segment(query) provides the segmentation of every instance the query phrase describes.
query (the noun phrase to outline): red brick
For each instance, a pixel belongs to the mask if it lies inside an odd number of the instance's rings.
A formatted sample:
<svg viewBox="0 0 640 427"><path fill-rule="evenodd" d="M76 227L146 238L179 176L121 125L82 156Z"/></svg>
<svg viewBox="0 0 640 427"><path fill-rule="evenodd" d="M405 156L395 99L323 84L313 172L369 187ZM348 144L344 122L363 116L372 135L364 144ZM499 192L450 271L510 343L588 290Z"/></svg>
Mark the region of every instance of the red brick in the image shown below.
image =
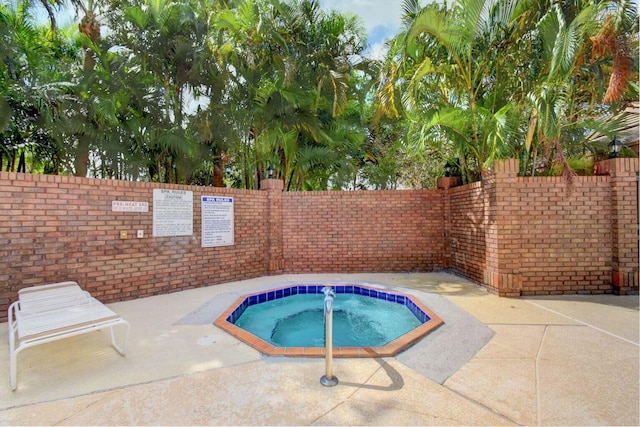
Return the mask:
<svg viewBox="0 0 640 427"><path fill-rule="evenodd" d="M619 292L638 290L637 199L635 173L637 162L625 160L623 166L612 160L603 169L612 176L576 177L570 190L562 177L516 177L517 161L499 161L496 175L486 174L483 181L444 190L378 191L285 193L274 187L265 192L65 177L30 175L0 172L0 198L8 208L0 218L11 225L11 235L0 235L6 254L0 258L0 280L4 290L0 297L0 317L19 288L60 280L77 280L83 287L108 302L277 273L384 271L428 271L448 267L487 287L490 292L506 296L612 291L612 277ZM194 237L152 238L152 189L171 188L194 191ZM235 198L235 246L215 248L200 248L200 195L227 194ZM150 213L111 212L111 200L148 201ZM138 229L146 231L144 240L133 237ZM120 229L130 233L129 239L119 240Z"/></svg>

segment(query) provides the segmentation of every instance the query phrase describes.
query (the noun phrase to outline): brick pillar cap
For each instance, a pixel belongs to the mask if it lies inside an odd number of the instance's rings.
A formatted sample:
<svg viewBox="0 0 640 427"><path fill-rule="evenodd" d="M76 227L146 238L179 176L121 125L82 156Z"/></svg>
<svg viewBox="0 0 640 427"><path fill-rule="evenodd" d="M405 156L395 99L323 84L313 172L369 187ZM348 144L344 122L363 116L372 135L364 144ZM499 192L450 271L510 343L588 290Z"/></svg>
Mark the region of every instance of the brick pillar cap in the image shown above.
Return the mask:
<svg viewBox="0 0 640 427"><path fill-rule="evenodd" d="M263 179L260 184L260 188L261 190L265 190L282 191L284 187L284 181L279 179Z"/></svg>
<svg viewBox="0 0 640 427"><path fill-rule="evenodd" d="M437 179L437 188L440 189L447 189L461 185L461 177L441 177Z"/></svg>
<svg viewBox="0 0 640 427"><path fill-rule="evenodd" d="M608 159L597 162L594 166L594 173L597 175L610 175L614 176L619 174L630 175L636 174L639 169L639 158L615 158L613 159Z"/></svg>
<svg viewBox="0 0 640 427"><path fill-rule="evenodd" d="M494 173L506 173L512 175L517 175L519 171L519 159L499 159L494 162Z"/></svg>

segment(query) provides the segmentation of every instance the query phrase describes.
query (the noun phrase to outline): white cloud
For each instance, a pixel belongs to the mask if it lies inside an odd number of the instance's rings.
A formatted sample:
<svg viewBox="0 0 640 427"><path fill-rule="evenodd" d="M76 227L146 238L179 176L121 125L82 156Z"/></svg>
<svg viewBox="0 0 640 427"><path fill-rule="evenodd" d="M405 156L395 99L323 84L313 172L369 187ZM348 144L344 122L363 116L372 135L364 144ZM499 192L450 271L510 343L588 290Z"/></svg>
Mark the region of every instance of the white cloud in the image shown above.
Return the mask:
<svg viewBox="0 0 640 427"><path fill-rule="evenodd" d="M401 20L402 8L403 0L321 0L320 2L323 8L349 12L358 16L363 20L368 31L380 25L391 28L399 28Z"/></svg>
<svg viewBox="0 0 640 427"><path fill-rule="evenodd" d="M385 57L387 53L388 49L386 45L382 42L381 42L369 46L368 53L367 57L374 60L383 60Z"/></svg>
<svg viewBox="0 0 640 427"><path fill-rule="evenodd" d="M394 36L399 31L401 23L402 9L403 0L320 0L321 7L326 10L335 10L341 12L347 12L359 16L363 22L368 36L368 41L371 47L381 43L386 39Z"/></svg>

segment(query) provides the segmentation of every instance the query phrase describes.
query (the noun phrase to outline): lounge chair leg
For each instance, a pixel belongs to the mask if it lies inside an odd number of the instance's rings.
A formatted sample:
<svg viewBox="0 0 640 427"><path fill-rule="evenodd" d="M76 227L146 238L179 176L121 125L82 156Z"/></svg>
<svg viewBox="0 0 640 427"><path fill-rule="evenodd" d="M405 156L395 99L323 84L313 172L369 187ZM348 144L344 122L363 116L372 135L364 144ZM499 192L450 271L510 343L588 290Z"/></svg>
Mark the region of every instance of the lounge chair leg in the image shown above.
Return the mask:
<svg viewBox="0 0 640 427"><path fill-rule="evenodd" d="M17 353L15 347L15 337L14 333L10 330L10 337L9 341L10 351L10 385L12 390L15 391L17 387Z"/></svg>
<svg viewBox="0 0 640 427"><path fill-rule="evenodd" d="M112 346L120 355L124 356L125 354L125 349L130 327L128 323L124 322L124 326L126 326L126 329L123 341L121 346L118 345L115 337L114 328L115 324L110 327L110 331Z"/></svg>
<svg viewBox="0 0 640 427"><path fill-rule="evenodd" d="M12 390L15 391L17 387L17 356L14 351L11 351L10 358L10 385Z"/></svg>
<svg viewBox="0 0 640 427"><path fill-rule="evenodd" d="M11 389L15 391L17 387L17 355L15 345L17 329L17 326L14 322L13 304L9 311L9 339L10 361L10 383Z"/></svg>

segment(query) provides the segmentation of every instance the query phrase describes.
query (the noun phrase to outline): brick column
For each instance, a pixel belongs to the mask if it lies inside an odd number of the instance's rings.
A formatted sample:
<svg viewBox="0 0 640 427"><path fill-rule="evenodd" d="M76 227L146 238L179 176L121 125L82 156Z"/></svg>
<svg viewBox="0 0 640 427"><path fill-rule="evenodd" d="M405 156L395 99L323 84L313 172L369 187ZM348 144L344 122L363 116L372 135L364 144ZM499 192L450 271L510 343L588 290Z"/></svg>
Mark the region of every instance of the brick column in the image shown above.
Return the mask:
<svg viewBox="0 0 640 427"><path fill-rule="evenodd" d="M281 274L284 269L283 246L283 216L282 199L284 184L283 180L275 179L265 179L261 181L261 190L266 191L268 200L267 215L267 268L268 274Z"/></svg>
<svg viewBox="0 0 640 427"><path fill-rule="evenodd" d="M462 181L461 177L457 176L453 177L441 177L437 179L437 188L440 189L446 190L450 188L462 185Z"/></svg>
<svg viewBox="0 0 640 427"><path fill-rule="evenodd" d="M638 225L638 194L639 184L637 178L639 167L639 158L618 158L597 162L595 166L596 174L610 176L611 195L612 241L612 282L613 292L620 295L638 293L639 286L638 271L639 256Z"/></svg>
<svg viewBox="0 0 640 427"><path fill-rule="evenodd" d="M443 250L441 262L443 268L448 269L452 266L452 254L451 225L451 203L449 194L447 190L443 190L442 193L442 199L443 213L442 217L443 221Z"/></svg>
<svg viewBox="0 0 640 427"><path fill-rule="evenodd" d="M511 234L518 226L518 202L517 176L519 168L519 161L515 159L496 160L491 170L483 172L484 218L486 253L486 268L484 272L484 284L490 291L506 297L520 297L522 287L522 278L519 274L519 256L517 252L517 242L513 241Z"/></svg>
<svg viewBox="0 0 640 427"><path fill-rule="evenodd" d="M451 229L451 207L448 189L461 185L462 181L461 177L457 176L455 177L441 177L437 179L437 189L442 190L443 214L443 252L441 262L443 268L447 269L451 267L452 263L452 252Z"/></svg>

